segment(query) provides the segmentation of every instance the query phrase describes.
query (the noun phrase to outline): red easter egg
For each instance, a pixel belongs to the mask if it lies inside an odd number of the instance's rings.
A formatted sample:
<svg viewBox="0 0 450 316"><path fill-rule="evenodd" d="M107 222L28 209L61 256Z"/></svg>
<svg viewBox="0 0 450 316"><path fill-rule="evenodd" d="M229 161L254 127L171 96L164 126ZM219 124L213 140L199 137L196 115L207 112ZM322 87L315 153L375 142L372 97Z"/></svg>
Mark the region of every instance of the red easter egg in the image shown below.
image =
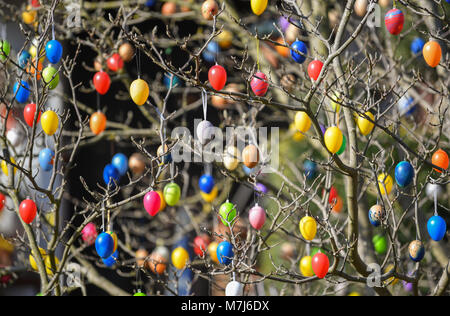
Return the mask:
<svg viewBox="0 0 450 316"><path fill-rule="evenodd" d="M2 211L4 207L6 202L6 198L4 194L0 193L0 212Z"/></svg>
<svg viewBox="0 0 450 316"><path fill-rule="evenodd" d="M19 213L22 220L27 224L31 224L35 218L37 214L37 207L34 201L28 199L23 201L22 201L19 207Z"/></svg>
<svg viewBox="0 0 450 316"><path fill-rule="evenodd" d="M40 7L40 3L39 0L32 0L31 3L32 7L36 8Z"/></svg>
<svg viewBox="0 0 450 316"><path fill-rule="evenodd" d="M211 67L208 73L208 77L209 81L214 89L219 91L222 90L226 83L227 79L227 75L226 71L223 66L218 65L214 65L216 66Z"/></svg>
<svg viewBox="0 0 450 316"><path fill-rule="evenodd" d="M93 81L96 91L101 95L105 95L108 91L110 87L111 83L111 81L110 77L106 72L102 71L95 73L95 75Z"/></svg>
<svg viewBox="0 0 450 316"><path fill-rule="evenodd" d="M150 191L145 195L143 203L144 203L144 207L149 215L154 216L158 213L161 207L161 198L157 191Z"/></svg>
<svg viewBox="0 0 450 316"><path fill-rule="evenodd" d="M315 81L318 79L323 67L323 63L322 62L318 60L315 60L311 62L308 67L308 74L311 79Z"/></svg>
<svg viewBox="0 0 450 316"><path fill-rule="evenodd" d="M447 153L444 150L440 149L433 154L432 159L432 164L441 168L445 170L449 167L449 157ZM438 169L433 169L436 171L440 173L442 173L442 171Z"/></svg>
<svg viewBox="0 0 450 316"><path fill-rule="evenodd" d="M197 236L194 240L194 252L197 256L202 257L205 255L209 244L211 243L210 238L206 235L200 235L202 236Z"/></svg>
<svg viewBox="0 0 450 316"><path fill-rule="evenodd" d="M312 260L312 267L315 274L318 278L322 279L327 275L329 268L330 265L328 257L324 254L320 252L315 255L314 256Z"/></svg>
<svg viewBox="0 0 450 316"><path fill-rule="evenodd" d="M124 68L124 62L120 55L118 53L114 53L107 61L107 65L110 70L114 72L116 72Z"/></svg>
<svg viewBox="0 0 450 316"><path fill-rule="evenodd" d="M387 29L392 35L396 35L400 34L403 28L404 24L404 15L402 11L396 8L393 9L389 11L388 11L385 17L385 24Z"/></svg>
<svg viewBox="0 0 450 316"><path fill-rule="evenodd" d="M260 72L256 72L250 84L251 88L255 95L260 96L264 96L267 92L269 86L267 77L264 73Z"/></svg>
<svg viewBox="0 0 450 316"><path fill-rule="evenodd" d="M35 114L37 107L37 105L33 103L29 104L24 108L24 118L26 123L31 127L32 127L34 122ZM41 111L38 116L37 123L39 123L41 116Z"/></svg>
<svg viewBox="0 0 450 316"><path fill-rule="evenodd" d="M254 207L249 210L249 221L251 225L254 229L259 230L264 226L266 219L266 213L264 209L258 205L256 204Z"/></svg>
<svg viewBox="0 0 450 316"><path fill-rule="evenodd" d="M332 186L330 189L329 198L329 204L331 204L331 205L335 203L335 201L338 197L338 192L336 188Z"/></svg>

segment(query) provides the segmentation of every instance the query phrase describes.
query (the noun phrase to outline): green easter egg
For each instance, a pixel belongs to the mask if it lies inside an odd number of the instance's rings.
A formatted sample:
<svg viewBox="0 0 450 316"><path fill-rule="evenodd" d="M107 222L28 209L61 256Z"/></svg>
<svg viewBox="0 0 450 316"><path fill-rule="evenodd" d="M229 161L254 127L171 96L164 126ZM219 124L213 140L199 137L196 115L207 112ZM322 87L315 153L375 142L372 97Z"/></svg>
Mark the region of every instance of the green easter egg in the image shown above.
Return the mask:
<svg viewBox="0 0 450 316"><path fill-rule="evenodd" d="M148 296L146 294L141 292L138 292L133 295L134 296L143 297Z"/></svg>
<svg viewBox="0 0 450 316"><path fill-rule="evenodd" d="M343 135L343 141L341 147L337 153L339 156L340 154L341 156L342 152L343 154L346 148L347 140L345 135Z"/></svg>
<svg viewBox="0 0 450 316"><path fill-rule="evenodd" d="M59 75L57 69L51 66L47 66L43 71L42 76L44 80L45 84L47 84L49 89L52 90L56 88L58 86L59 82Z"/></svg>
<svg viewBox="0 0 450 316"><path fill-rule="evenodd" d="M229 223L233 223L236 217L237 212L235 208L234 204L231 203L227 201L227 202L222 204L220 207L219 212L220 218L223 224L227 227L229 226Z"/></svg>
<svg viewBox="0 0 450 316"><path fill-rule="evenodd" d="M11 50L10 44L8 41L4 40L2 41L0 41L0 61L5 62L10 53L10 48Z"/></svg>
<svg viewBox="0 0 450 316"><path fill-rule="evenodd" d="M375 235L372 240L375 250L378 254L384 254L387 252L388 246L387 238L381 235Z"/></svg>
<svg viewBox="0 0 450 316"><path fill-rule="evenodd" d="M167 184L164 188L163 195L164 199L169 206L174 206L179 202L181 195L181 190L178 184L174 183L169 183L171 184Z"/></svg>

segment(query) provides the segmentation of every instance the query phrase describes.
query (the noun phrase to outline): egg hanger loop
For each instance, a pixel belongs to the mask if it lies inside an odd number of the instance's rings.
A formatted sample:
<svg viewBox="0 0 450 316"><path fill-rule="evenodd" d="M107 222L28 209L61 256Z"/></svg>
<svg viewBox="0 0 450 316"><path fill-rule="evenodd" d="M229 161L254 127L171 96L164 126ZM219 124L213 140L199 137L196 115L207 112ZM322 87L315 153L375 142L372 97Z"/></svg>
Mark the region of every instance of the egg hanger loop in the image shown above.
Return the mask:
<svg viewBox="0 0 450 316"><path fill-rule="evenodd" d="M7 25L3 23L0 23L0 30L1 38L4 40L6 40L7 32Z"/></svg>
<svg viewBox="0 0 450 316"><path fill-rule="evenodd" d="M206 122L207 118L207 100L208 96L206 91L203 87L202 89L202 94L203 110L204 119Z"/></svg>
<svg viewBox="0 0 450 316"><path fill-rule="evenodd" d="M435 211L434 209L435 213L434 211L435 214L433 215L438 216L438 208L437 193L437 189L435 189L434 192L434 201Z"/></svg>
<svg viewBox="0 0 450 316"><path fill-rule="evenodd" d="M260 45L257 33L256 31L256 42L257 58L257 67L259 73L260 70Z"/></svg>
<svg viewBox="0 0 450 316"><path fill-rule="evenodd" d="M136 59L137 69L138 79L141 79L141 54L140 49L137 45Z"/></svg>
<svg viewBox="0 0 450 316"><path fill-rule="evenodd" d="M51 17L52 29L52 39L55 40L55 29L54 16L54 12L52 9L51 13Z"/></svg>
<svg viewBox="0 0 450 316"><path fill-rule="evenodd" d="M308 243L306 245L306 252L307 256L310 256L311 252L311 245L312 244Z"/></svg>
<svg viewBox="0 0 450 316"><path fill-rule="evenodd" d="M211 163L206 163L205 166L205 173L209 175L212 175L212 167Z"/></svg>
<svg viewBox="0 0 450 316"><path fill-rule="evenodd" d="M102 206L101 204L102 212L102 231L105 232L105 218L104 205L104 201L102 201ZM108 186L109 188L109 183Z"/></svg>
<svg viewBox="0 0 450 316"><path fill-rule="evenodd" d="M99 93L97 91L97 111L100 112L101 112L101 108L100 105L101 99L100 99L101 97Z"/></svg>

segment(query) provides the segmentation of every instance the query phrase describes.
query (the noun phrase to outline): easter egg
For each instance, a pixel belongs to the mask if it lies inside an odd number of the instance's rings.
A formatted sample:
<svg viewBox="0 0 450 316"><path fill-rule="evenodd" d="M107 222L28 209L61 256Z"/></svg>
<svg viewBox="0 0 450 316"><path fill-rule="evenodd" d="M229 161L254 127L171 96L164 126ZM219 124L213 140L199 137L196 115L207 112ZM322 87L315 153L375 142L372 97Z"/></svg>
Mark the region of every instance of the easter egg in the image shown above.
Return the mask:
<svg viewBox="0 0 450 316"><path fill-rule="evenodd" d="M161 205L159 211L163 211L166 207L167 206L165 201L164 199L163 192L159 190L157 191L155 191L159 194L161 201Z"/></svg>
<svg viewBox="0 0 450 316"><path fill-rule="evenodd" d="M345 152L347 141L347 139L345 135L343 135L343 141L341 147L337 153L339 155L340 155Z"/></svg>
<svg viewBox="0 0 450 316"><path fill-rule="evenodd" d="M206 235L200 235L202 236L197 236L194 240L194 253L198 256L203 258L206 253L209 243L210 245L210 240L208 236Z"/></svg>
<svg viewBox="0 0 450 316"><path fill-rule="evenodd" d="M128 170L128 159L124 154L120 153L117 154L112 157L112 164L119 172L120 176L125 176Z"/></svg>
<svg viewBox="0 0 450 316"><path fill-rule="evenodd" d="M115 183L118 183L120 179L120 175L118 170L111 164L109 164L105 166L103 173L103 177L104 183L112 188L116 187L115 186Z"/></svg>
<svg viewBox="0 0 450 316"><path fill-rule="evenodd" d="M52 64L56 64L61 60L63 52L63 50L62 46L59 41L55 40L50 40L47 44L45 48L47 58Z"/></svg>
<svg viewBox="0 0 450 316"><path fill-rule="evenodd" d="M129 43L128 42L121 44L121 46L119 48L119 55L122 59L125 62L129 62L133 59L135 52L134 47Z"/></svg>
<svg viewBox="0 0 450 316"><path fill-rule="evenodd" d="M417 240L410 242L408 249L410 258L415 262L419 262L424 258L425 254L425 248L422 242L418 240Z"/></svg>
<svg viewBox="0 0 450 316"><path fill-rule="evenodd" d="M140 106L146 103L149 96L149 87L147 83L143 80L142 79L138 79L134 81L133 82L130 87L130 93L131 97L135 104L139 105Z"/></svg>
<svg viewBox="0 0 450 316"><path fill-rule="evenodd" d="M398 110L400 115L406 115L408 116L413 114L417 108L415 100L407 95L405 95L401 97L398 103Z"/></svg>
<svg viewBox="0 0 450 316"><path fill-rule="evenodd" d="M37 207L34 201L30 200L31 199L27 199L23 201L22 201L19 206L19 213L22 220L24 222L27 224L31 224L35 218L37 214Z"/></svg>
<svg viewBox="0 0 450 316"><path fill-rule="evenodd" d="M394 286L395 285L398 283L399 279L395 278L396 277L391 277L385 281L386 284ZM384 273L389 273L393 271L395 267L394 264L391 264L387 265L384 271ZM397 271L398 273L398 269L397 267Z"/></svg>
<svg viewBox="0 0 450 316"><path fill-rule="evenodd" d="M333 185L330 189L330 191L328 201L329 204L334 204L338 196L338 192L336 188Z"/></svg>
<svg viewBox="0 0 450 316"><path fill-rule="evenodd" d="M256 96L264 96L267 92L269 86L267 77L264 73L260 72L257 72L253 77L250 83L251 88L253 92Z"/></svg>
<svg viewBox="0 0 450 316"><path fill-rule="evenodd" d="M227 49L231 47L232 43L233 35L230 31L226 30L222 30L222 32L217 36L217 40L221 49Z"/></svg>
<svg viewBox="0 0 450 316"><path fill-rule="evenodd" d="M171 88L180 87L182 84L181 80L176 76L170 73L165 73L163 82L167 89Z"/></svg>
<svg viewBox="0 0 450 316"><path fill-rule="evenodd" d="M251 169L257 166L259 162L260 156L258 148L255 145L251 144L244 148L242 155L243 162L245 166Z"/></svg>
<svg viewBox="0 0 450 316"><path fill-rule="evenodd" d="M42 75L44 82L48 87L51 90L55 89L58 86L59 82L59 74L56 68L52 67L53 66L48 66L43 70Z"/></svg>
<svg viewBox="0 0 450 316"><path fill-rule="evenodd" d="M205 49L202 54L203 57L206 61L211 63L215 61L216 57L220 51L220 48L218 43L214 41L210 41Z"/></svg>
<svg viewBox="0 0 450 316"><path fill-rule="evenodd" d="M448 155L444 150L440 149L433 154L432 159L432 164L445 170L448 169L449 165L449 159ZM435 168L434 170L440 173L442 173L442 171L440 170Z"/></svg>
<svg viewBox="0 0 450 316"><path fill-rule="evenodd" d="M412 181L414 177L414 169L412 165L408 162L407 161L403 161L398 164L397 165L395 169L395 179L397 183L400 187L405 187L409 185Z"/></svg>
<svg viewBox="0 0 450 316"><path fill-rule="evenodd" d="M390 0L379 0L378 3L381 7L385 8L386 7L390 4Z"/></svg>
<svg viewBox="0 0 450 316"><path fill-rule="evenodd" d="M285 37L288 42L292 42L296 41L300 34L300 29L297 25L291 24L290 23L285 32Z"/></svg>
<svg viewBox="0 0 450 316"><path fill-rule="evenodd" d="M95 246L97 253L101 258L105 259L109 257L113 254L114 246L114 242L113 237L109 234L104 232L99 235L98 236L95 242Z"/></svg>
<svg viewBox="0 0 450 316"><path fill-rule="evenodd" d="M227 170L232 171L236 169L238 167L241 156L240 152L239 152L238 148L237 148L233 146L228 146L225 151L224 158L223 156L223 161L224 165Z"/></svg>
<svg viewBox="0 0 450 316"><path fill-rule="evenodd" d="M18 59L18 63L21 68L23 69L27 68L28 64L29 63L31 59L31 55L26 51L22 51Z"/></svg>
<svg viewBox="0 0 450 316"><path fill-rule="evenodd" d="M301 219L301 220L299 224L299 227L301 234L305 240L310 241L314 239L316 235L317 231L317 223L315 219L310 216L306 216Z"/></svg>
<svg viewBox="0 0 450 316"><path fill-rule="evenodd" d="M36 67L36 62L34 58L29 64L26 70L27 73L30 74L31 79L33 79L35 78L35 76L38 81L41 79L41 75L43 70L43 65L42 61L39 61L37 66ZM51 81L53 77L53 76L52 76L47 80ZM37 73L36 74L36 69L37 69Z"/></svg>
<svg viewBox="0 0 450 316"><path fill-rule="evenodd" d="M275 48L278 53L279 54L283 57L287 58L290 54L290 50L289 48L285 46L285 40L281 37L279 38L275 41L281 45L275 45Z"/></svg>
<svg viewBox="0 0 450 316"><path fill-rule="evenodd" d="M144 249L140 248L142 249L138 249L135 253L136 263L138 267L143 267L147 265L147 258L149 255L148 251Z"/></svg>
<svg viewBox="0 0 450 316"><path fill-rule="evenodd" d="M215 185L214 178L209 174L205 174L201 176L199 180L199 186L201 191L208 194L212 191Z"/></svg>
<svg viewBox="0 0 450 316"><path fill-rule="evenodd" d="M162 275L166 270L167 264L166 266L167 260L161 253L160 253L155 250L150 256L147 264L152 272L155 274Z"/></svg>
<svg viewBox="0 0 450 316"><path fill-rule="evenodd" d="M363 17L366 15L368 6L368 0L356 0L354 7L355 12L359 17Z"/></svg>
<svg viewBox="0 0 450 316"><path fill-rule="evenodd" d="M237 281L232 281L228 283L225 289L225 296L231 297L242 296L243 296L244 286L243 284Z"/></svg>
<svg viewBox="0 0 450 316"><path fill-rule="evenodd" d="M6 136L7 140L11 145L15 147L20 145L23 140L23 136L21 132L16 128L12 128L14 129L11 129L6 132Z"/></svg>
<svg viewBox="0 0 450 316"><path fill-rule="evenodd" d="M295 126L297 130L303 133L305 133L310 129L312 122L307 113L302 111L300 111L296 113L295 118Z"/></svg>
<svg viewBox="0 0 450 316"><path fill-rule="evenodd" d="M442 186L438 184L428 183L426 187L426 194L428 197L434 201L435 194L438 199L441 198L444 192L444 190Z"/></svg>
<svg viewBox="0 0 450 316"><path fill-rule="evenodd" d="M219 262L219 260L217 256L217 249L219 244L216 242L214 241L210 243L208 247L208 252L210 256L212 261L218 264Z"/></svg>
<svg viewBox="0 0 450 316"><path fill-rule="evenodd" d="M6 176L9 176L9 164L4 160L2 160L1 163L1 168L3 172ZM12 157L10 157L10 161L12 164L16 164L16 162L14 158ZM14 175L18 169L14 167L14 171L13 169Z"/></svg>
<svg viewBox="0 0 450 316"><path fill-rule="evenodd" d="M133 296L134 297L145 297L148 296L144 293L140 292L136 292Z"/></svg>
<svg viewBox="0 0 450 316"><path fill-rule="evenodd" d="M113 241L113 253L117 251L118 245L118 239L117 234L111 231L106 232L112 237Z"/></svg>
<svg viewBox="0 0 450 316"><path fill-rule="evenodd" d="M378 234L373 237L372 241L376 252L381 255L386 253L388 249L388 243L386 237L383 236Z"/></svg>
<svg viewBox="0 0 450 316"><path fill-rule="evenodd" d="M216 1L212 0L206 0L202 5L201 9L201 13L204 19L205 18L207 20L213 20L214 16L218 14L219 8L219 7Z"/></svg>
<svg viewBox="0 0 450 316"><path fill-rule="evenodd" d="M306 177L308 180L312 180L316 177L317 173L317 164L309 160L305 160L304 164L303 162L303 167L304 173Z"/></svg>
<svg viewBox="0 0 450 316"><path fill-rule="evenodd" d="M94 244L96 239L98 235L97 229L94 223L90 222L92 223L88 223L83 229L81 233L82 237L82 239L86 244L90 246Z"/></svg>
<svg viewBox="0 0 450 316"><path fill-rule="evenodd" d="M254 229L259 230L264 226L266 219L266 213L264 209L257 204L249 210L249 221L251 225Z"/></svg>
<svg viewBox="0 0 450 316"><path fill-rule="evenodd" d="M114 72L117 72L123 69L124 67L124 62L120 55L121 54L116 53L109 57L107 61L107 65L110 70Z"/></svg>
<svg viewBox="0 0 450 316"><path fill-rule="evenodd" d="M36 264L35 254L37 257L37 254L32 251L30 255L29 256L29 260L31 268L35 271L38 271L37 262ZM45 263L45 259L47 255L45 250L39 247L39 251Z"/></svg>
<svg viewBox="0 0 450 316"><path fill-rule="evenodd" d="M315 274L319 279L323 279L327 274L329 269L330 263L328 257L324 254L320 252L316 254L315 254L313 258L312 259L312 267L313 271Z"/></svg>
<svg viewBox="0 0 450 316"><path fill-rule="evenodd" d="M380 191L382 195L389 194L390 194L393 188L393 180L391 176L383 173L378 176L378 184Z"/></svg>
<svg viewBox="0 0 450 316"><path fill-rule="evenodd" d="M412 53L416 55L417 54L422 53L423 49L425 45L425 41L421 38L420 37L416 37L411 43L410 48Z"/></svg>
<svg viewBox="0 0 450 316"><path fill-rule="evenodd" d="M129 168L132 172L134 174L138 174L136 175L142 174L145 170L145 159L143 155L139 153L135 153L133 154L132 154L129 160Z"/></svg>
<svg viewBox="0 0 450 316"><path fill-rule="evenodd" d="M368 215L370 223L375 227L376 227L380 226L385 215L384 211L381 205L373 205L369 210Z"/></svg>
<svg viewBox="0 0 450 316"><path fill-rule="evenodd" d="M258 196L262 196L268 193L269 191L267 187L264 184L260 183L256 183L254 189L257 195Z"/></svg>
<svg viewBox="0 0 450 316"><path fill-rule="evenodd" d="M280 250L281 257L285 260L289 260L294 258L295 254L295 248L293 244L289 242L284 242L281 247L281 252Z"/></svg>
<svg viewBox="0 0 450 316"><path fill-rule="evenodd" d="M341 107L342 99L339 92L335 91L332 96L330 104L332 108L335 112L339 112Z"/></svg>
<svg viewBox="0 0 450 316"><path fill-rule="evenodd" d="M0 193L0 214L3 210L6 202L6 196L4 194Z"/></svg>
<svg viewBox="0 0 450 316"><path fill-rule="evenodd" d="M202 120L198 125L196 130L197 134L197 137L201 144L204 145L213 139L214 135L214 127L212 123L206 120Z"/></svg>
<svg viewBox="0 0 450 316"><path fill-rule="evenodd" d="M52 110L48 110L42 114L41 121L41 125L43 130L47 135L51 136L55 134L58 128L59 123L59 119L57 114L53 111Z"/></svg>
<svg viewBox="0 0 450 316"><path fill-rule="evenodd" d="M16 101L20 103L24 103L27 102L28 99L31 91L29 86L27 82L22 80L19 84L19 82L16 82L13 88L13 92L15 96Z"/></svg>
<svg viewBox="0 0 450 316"><path fill-rule="evenodd" d="M218 245L217 250L217 257L220 263L224 265L228 265L232 262L234 255L233 248L230 242L226 241L223 241Z"/></svg>
<svg viewBox="0 0 450 316"><path fill-rule="evenodd" d="M358 114L357 121L357 125L362 135L366 136L371 133L375 125L374 124L375 119L374 115L370 112L366 112L364 117L362 114ZM370 118L370 120L369 121L366 117Z"/></svg>
<svg viewBox="0 0 450 316"><path fill-rule="evenodd" d="M31 24L35 22L37 14L37 11L33 10L31 5L27 5L26 9L22 14L22 19L25 24Z"/></svg>
<svg viewBox="0 0 450 316"><path fill-rule="evenodd" d="M157 192L153 191L149 191L144 197L143 203L145 209L150 216L154 216L159 212L161 205L161 198L160 196Z"/></svg>
<svg viewBox="0 0 450 316"><path fill-rule="evenodd" d="M182 247L177 247L172 253L172 263L176 269L181 270L185 268L189 260L189 255L187 251Z"/></svg>
<svg viewBox="0 0 450 316"><path fill-rule="evenodd" d="M40 151L38 160L39 160L40 167L45 171L49 171L52 170L54 163L54 158L55 154L52 150L48 148L45 148Z"/></svg>
<svg viewBox="0 0 450 316"><path fill-rule="evenodd" d="M310 256L306 256L301 259L299 266L300 271L304 277L312 277L314 276L314 272L312 268L312 257Z"/></svg>
<svg viewBox="0 0 450 316"><path fill-rule="evenodd" d="M6 40L2 40L4 41L0 41L0 60L1 62L5 62L9 56L11 48L10 43Z"/></svg>
<svg viewBox="0 0 450 316"><path fill-rule="evenodd" d="M297 80L295 75L293 74L285 74L287 75L283 75L280 82L282 86L287 92L292 93L293 89L294 90L296 83Z"/></svg>
<svg viewBox="0 0 450 316"><path fill-rule="evenodd" d="M266 9L268 4L268 0L251 0L251 8L254 14L258 16L262 14Z"/></svg>
<svg viewBox="0 0 450 316"><path fill-rule="evenodd" d="M298 130L297 129L295 125L295 122L294 122L290 124L289 130L292 135L292 139L297 142L299 142L304 139L305 136Z"/></svg>
<svg viewBox="0 0 450 316"><path fill-rule="evenodd" d="M181 190L178 184L174 183L168 183L164 188L163 194L164 198L164 199L169 206L175 206L178 202L180 200L181 194Z"/></svg>
<svg viewBox="0 0 450 316"><path fill-rule="evenodd" d="M111 81L110 77L106 72L102 71L96 73L93 79L93 83L96 90L100 95L105 95L109 90L111 85Z"/></svg>
<svg viewBox="0 0 450 316"><path fill-rule="evenodd" d="M172 158L171 154L167 145L165 143L164 147L161 144L158 148L157 151L158 158L159 157L163 158L162 159L163 164L168 164L172 162ZM163 151L163 147L164 149Z"/></svg>
<svg viewBox="0 0 450 316"><path fill-rule="evenodd" d="M233 224L236 219L237 212L234 204L233 204L228 201L227 201L220 206L219 211L219 217L221 220L224 226L229 227L227 226L233 225Z"/></svg>
<svg viewBox="0 0 450 316"><path fill-rule="evenodd" d="M444 237L446 233L447 227L445 220L441 217L436 215L432 217L431 217L427 223L427 229L431 239L437 242L441 241Z"/></svg>
<svg viewBox="0 0 450 316"><path fill-rule="evenodd" d="M429 41L424 45L423 50L423 56L426 62L430 67L434 68L438 66L440 62L442 55L442 51L441 47L438 42L434 41Z"/></svg>
<svg viewBox="0 0 450 316"><path fill-rule="evenodd" d="M402 11L396 8L393 9L389 11L388 11L385 17L385 23L386 27L390 34L395 35L399 35L401 32L403 28L405 19Z"/></svg>
<svg viewBox="0 0 450 316"><path fill-rule="evenodd" d="M161 10L162 15L167 16L169 16L177 12L177 7L176 3L172 2L165 2L162 7Z"/></svg>
<svg viewBox="0 0 450 316"><path fill-rule="evenodd" d="M340 196L338 196L335 203L334 204L332 208L332 211L335 213L341 213L343 209L344 205L343 200Z"/></svg>
<svg viewBox="0 0 450 316"><path fill-rule="evenodd" d="M111 268L116 264L118 259L119 255L118 251L115 251L111 256L106 259L102 259L103 262L106 267Z"/></svg>
<svg viewBox="0 0 450 316"><path fill-rule="evenodd" d="M324 136L325 144L327 148L330 152L334 154L338 152L340 150L343 143L343 135L341 131L337 126L334 126L327 129Z"/></svg>
<svg viewBox="0 0 450 316"><path fill-rule="evenodd" d="M323 67L323 63L322 62L318 60L313 60L308 66L308 74L311 79L315 81L319 78L321 72Z"/></svg>
<svg viewBox="0 0 450 316"><path fill-rule="evenodd" d="M223 89L226 83L227 79L227 75L226 71L223 67L219 65L215 65L210 68L208 74L208 78L211 85L214 89L219 91Z"/></svg>
<svg viewBox="0 0 450 316"><path fill-rule="evenodd" d="M100 135L106 129L107 119L104 113L100 112L96 112L91 115L89 122L91 131L95 135Z"/></svg>
<svg viewBox="0 0 450 316"><path fill-rule="evenodd" d="M204 201L208 203L212 203L216 198L218 195L218 189L216 185L209 194L201 191L200 193Z"/></svg>
<svg viewBox="0 0 450 316"><path fill-rule="evenodd" d="M307 47L305 43L301 41L295 41L291 46L291 56L294 60L296 62L300 64L304 63L306 59L307 55Z"/></svg>
<svg viewBox="0 0 450 316"><path fill-rule="evenodd" d="M37 105L33 103L31 103L26 106L25 105L23 116L24 114L24 119L27 125L31 127L33 126L34 121L36 113L37 107ZM39 123L41 118L41 112L39 112L37 120L37 123Z"/></svg>

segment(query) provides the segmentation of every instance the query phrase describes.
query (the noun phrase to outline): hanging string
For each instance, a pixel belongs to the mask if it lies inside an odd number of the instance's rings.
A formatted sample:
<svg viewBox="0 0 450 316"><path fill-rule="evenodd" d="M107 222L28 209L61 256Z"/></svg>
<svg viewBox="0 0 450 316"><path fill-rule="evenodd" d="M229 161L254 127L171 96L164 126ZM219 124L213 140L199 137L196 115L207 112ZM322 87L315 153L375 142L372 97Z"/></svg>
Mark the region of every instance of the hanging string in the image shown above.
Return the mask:
<svg viewBox="0 0 450 316"><path fill-rule="evenodd" d="M7 27L6 24L2 23L0 24L1 30L1 38L4 40L6 40L7 31Z"/></svg>
<svg viewBox="0 0 450 316"><path fill-rule="evenodd" d="M202 95L203 109L204 120L208 119L207 118L207 100L208 96L206 91L203 87L202 91Z"/></svg>
<svg viewBox="0 0 450 316"><path fill-rule="evenodd" d="M104 201L102 201L102 231L105 232L105 214L104 205Z"/></svg>
<svg viewBox="0 0 450 316"><path fill-rule="evenodd" d="M307 256L310 256L311 250L311 245L312 244L308 243L307 242L306 247Z"/></svg>
<svg viewBox="0 0 450 316"><path fill-rule="evenodd" d="M101 99L100 99L101 97L99 93L97 93L97 111L100 112L101 112L101 109L100 105Z"/></svg>
<svg viewBox="0 0 450 316"><path fill-rule="evenodd" d="M173 160L170 164L170 171L172 182L174 181L174 175L175 171L174 173L175 169L174 171L175 167Z"/></svg>
<svg viewBox="0 0 450 316"><path fill-rule="evenodd" d="M396 8L396 0L393 0L393 8Z"/></svg>
<svg viewBox="0 0 450 316"><path fill-rule="evenodd" d="M108 231L113 231L112 228L111 219L111 215L110 210L108 210L107 217L107 225Z"/></svg>
<svg viewBox="0 0 450 316"><path fill-rule="evenodd" d="M138 79L142 78L141 77L141 53L139 47L137 47L137 52L136 57L137 59L136 64L137 62L137 67Z"/></svg>
<svg viewBox="0 0 450 316"><path fill-rule="evenodd" d="M256 36L256 41L257 57L257 67L259 73L260 70L260 51L259 53L260 47L259 40Z"/></svg>
<svg viewBox="0 0 450 316"><path fill-rule="evenodd" d="M51 15L52 31L52 39L55 40L55 30L54 15L54 11L51 11Z"/></svg>
<svg viewBox="0 0 450 316"><path fill-rule="evenodd" d="M435 214L433 215L438 216L438 209L437 194L437 187L435 187L434 194L434 198Z"/></svg>
<svg viewBox="0 0 450 316"><path fill-rule="evenodd" d="M209 175L212 175L212 165L210 163L206 163L205 166L205 173Z"/></svg>

